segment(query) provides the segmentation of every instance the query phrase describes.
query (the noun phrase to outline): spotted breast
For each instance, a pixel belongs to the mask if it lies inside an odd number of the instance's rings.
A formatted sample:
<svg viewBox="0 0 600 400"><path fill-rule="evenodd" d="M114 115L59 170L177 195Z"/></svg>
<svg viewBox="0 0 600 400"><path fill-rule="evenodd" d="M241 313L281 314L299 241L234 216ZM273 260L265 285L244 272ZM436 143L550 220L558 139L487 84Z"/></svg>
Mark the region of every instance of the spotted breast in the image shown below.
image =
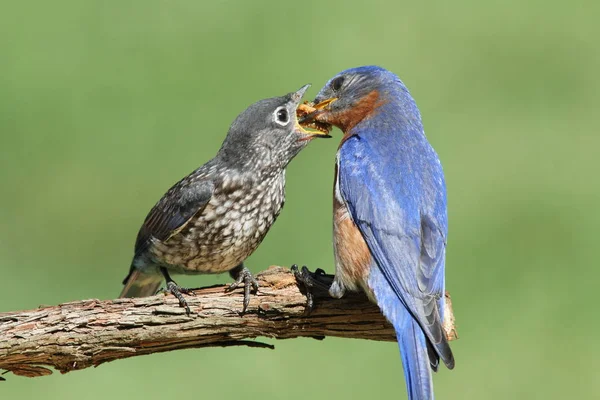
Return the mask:
<svg viewBox="0 0 600 400"><path fill-rule="evenodd" d="M170 271L184 274L217 273L227 272L247 258L259 245L278 216L285 202L285 170L270 174L256 174L239 172L226 174L216 186L215 191L205 208L188 223L181 231L164 241L154 240L151 252L156 262L167 266Z"/></svg>

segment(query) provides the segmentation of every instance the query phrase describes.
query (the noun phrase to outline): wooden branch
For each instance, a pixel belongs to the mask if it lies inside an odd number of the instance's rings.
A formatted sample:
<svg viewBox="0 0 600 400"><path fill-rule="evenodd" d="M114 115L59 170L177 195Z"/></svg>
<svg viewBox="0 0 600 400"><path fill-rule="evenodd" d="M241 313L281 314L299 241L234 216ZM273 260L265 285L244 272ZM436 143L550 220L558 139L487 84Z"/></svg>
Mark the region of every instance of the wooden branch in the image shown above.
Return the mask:
<svg viewBox="0 0 600 400"><path fill-rule="evenodd" d="M272 267L256 275L260 285L259 293L252 297L248 313L241 315L243 295L240 290L228 293L222 285L199 289L194 296L186 296L193 315L187 316L173 296L160 295L136 299L120 299L108 301L90 300L78 301L26 311L0 313L0 368L22 376L33 377L51 374L50 366L63 373L129 357L186 348L241 345L272 348L274 346L249 340L260 336L281 339L304 337L322 338L330 336L388 341L395 341L395 335L391 326L384 318L377 307L361 294L351 294L340 300L330 298L325 294L318 295L315 309L309 317L305 315L305 297L299 290L294 277L287 268ZM456 338L450 300L447 294L446 331L450 339Z"/></svg>

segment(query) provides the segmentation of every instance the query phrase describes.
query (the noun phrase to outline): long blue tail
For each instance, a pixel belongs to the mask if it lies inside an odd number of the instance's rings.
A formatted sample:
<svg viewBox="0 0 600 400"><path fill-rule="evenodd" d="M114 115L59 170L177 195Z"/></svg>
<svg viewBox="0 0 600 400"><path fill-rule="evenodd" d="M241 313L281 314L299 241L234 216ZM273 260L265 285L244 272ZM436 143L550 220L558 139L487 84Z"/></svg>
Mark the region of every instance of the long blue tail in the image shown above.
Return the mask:
<svg viewBox="0 0 600 400"><path fill-rule="evenodd" d="M427 338L414 318L401 302L377 266L372 265L368 285L373 290L378 305L388 320L395 328L401 355L409 400L433 400L434 396L431 363L428 353Z"/></svg>
<svg viewBox="0 0 600 400"><path fill-rule="evenodd" d="M434 396L432 374L427 349L426 338L420 327L408 311L404 310L404 315L396 321L396 333L401 355L409 400L433 400Z"/></svg>

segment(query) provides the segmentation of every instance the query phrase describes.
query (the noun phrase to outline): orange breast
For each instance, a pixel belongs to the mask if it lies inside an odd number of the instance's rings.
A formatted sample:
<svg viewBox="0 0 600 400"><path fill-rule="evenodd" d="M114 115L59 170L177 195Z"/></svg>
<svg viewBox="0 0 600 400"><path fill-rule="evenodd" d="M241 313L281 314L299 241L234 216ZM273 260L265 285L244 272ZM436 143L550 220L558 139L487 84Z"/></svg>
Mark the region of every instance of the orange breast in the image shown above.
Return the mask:
<svg viewBox="0 0 600 400"><path fill-rule="evenodd" d="M371 262L371 254L359 230L350 217L346 207L338 201L334 199L334 241L336 260L336 273L337 277L344 285L348 290L356 290L360 287L365 288L368 277L369 269Z"/></svg>

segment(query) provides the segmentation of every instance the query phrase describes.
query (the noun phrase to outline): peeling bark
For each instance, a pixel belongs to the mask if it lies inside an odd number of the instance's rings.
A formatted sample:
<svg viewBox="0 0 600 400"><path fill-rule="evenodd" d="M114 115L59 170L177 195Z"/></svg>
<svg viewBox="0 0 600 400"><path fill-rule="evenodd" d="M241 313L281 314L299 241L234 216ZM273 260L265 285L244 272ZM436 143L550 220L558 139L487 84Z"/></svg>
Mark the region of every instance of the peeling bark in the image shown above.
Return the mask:
<svg viewBox="0 0 600 400"><path fill-rule="evenodd" d="M50 366L63 373L98 365L118 359L179 349L215 346L234 346L241 345L273 349L272 345L250 340L259 337L282 339L301 337L323 338L329 336L386 341L395 341L394 330L381 314L377 306L369 302L364 295L356 293L339 300L328 297L326 293L317 293L316 309L309 316L305 315L305 297L298 288L295 278L287 268L272 267L256 275L260 285L258 294L253 296L247 313L241 315L243 295L240 290L226 293L224 284L195 290L196 296L185 296L193 313L189 317L172 296L158 295L139 299L87 300L73 302L26 311L0 313L0 368L22 376L33 377L51 374ZM448 305L444 327L450 340L456 339L450 298L446 293Z"/></svg>

